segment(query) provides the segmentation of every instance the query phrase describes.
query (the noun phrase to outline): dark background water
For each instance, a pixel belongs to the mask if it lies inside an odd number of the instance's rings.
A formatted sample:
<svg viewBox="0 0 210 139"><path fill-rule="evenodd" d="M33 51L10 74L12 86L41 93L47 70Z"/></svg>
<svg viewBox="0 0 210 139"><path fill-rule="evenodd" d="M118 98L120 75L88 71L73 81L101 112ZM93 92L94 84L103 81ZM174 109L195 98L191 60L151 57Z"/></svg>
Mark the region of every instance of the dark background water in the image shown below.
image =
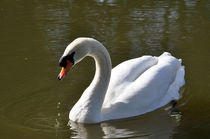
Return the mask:
<svg viewBox="0 0 210 139"><path fill-rule="evenodd" d="M0 72L1 78L0 82L1 86L0 95L0 138L8 139L25 138L35 139L60 138L130 138L205 138L210 137L209 133L210 129L210 82L210 0L181 0L177 1L169 0L161 0L157 1L153 0L95 0L90 1L80 0L1 0L0 3ZM71 71L70 75L63 82L58 82L56 77L60 69L58 65L58 61L66 46L74 39L81 36L92 37L102 42L109 52L114 66L125 60L145 55L160 55L163 51L168 51L178 58L182 58L186 71L185 79L186 83L182 90L183 94L182 98L178 101L177 108L182 114L171 117L165 110L161 109L139 117L91 125L87 125L71 123L68 125L68 115L70 110L92 79L94 74L94 62L89 58L85 59Z"/></svg>

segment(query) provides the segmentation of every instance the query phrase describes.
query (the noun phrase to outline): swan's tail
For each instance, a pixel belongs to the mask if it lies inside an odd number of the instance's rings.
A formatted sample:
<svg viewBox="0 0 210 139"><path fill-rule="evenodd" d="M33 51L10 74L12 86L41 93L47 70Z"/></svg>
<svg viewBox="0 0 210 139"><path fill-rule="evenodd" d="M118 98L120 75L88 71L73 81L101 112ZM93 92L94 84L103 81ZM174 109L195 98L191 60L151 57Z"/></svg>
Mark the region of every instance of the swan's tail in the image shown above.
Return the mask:
<svg viewBox="0 0 210 139"><path fill-rule="evenodd" d="M176 77L174 81L170 86L166 94L166 95L161 102L163 102L159 105L163 106L167 104L162 104L164 103L167 102L168 102L172 100L178 100L180 97L179 90L185 83L184 77L185 73L185 68L184 66L180 66L178 70L177 69ZM179 60L181 64L181 59L179 59Z"/></svg>
<svg viewBox="0 0 210 139"><path fill-rule="evenodd" d="M179 90L185 83L184 77L185 73L185 71L184 66L182 66L178 69L177 73L176 78L172 84L171 85L168 91L169 94L171 95L172 99L177 100L180 98Z"/></svg>
<svg viewBox="0 0 210 139"><path fill-rule="evenodd" d="M163 100L162 102L170 102L167 100L178 100L180 97L179 90L185 83L184 77L185 73L185 71L184 66L182 66L178 69L177 73L176 78L172 84L170 86L167 92L167 94ZM161 104L162 106L167 104Z"/></svg>

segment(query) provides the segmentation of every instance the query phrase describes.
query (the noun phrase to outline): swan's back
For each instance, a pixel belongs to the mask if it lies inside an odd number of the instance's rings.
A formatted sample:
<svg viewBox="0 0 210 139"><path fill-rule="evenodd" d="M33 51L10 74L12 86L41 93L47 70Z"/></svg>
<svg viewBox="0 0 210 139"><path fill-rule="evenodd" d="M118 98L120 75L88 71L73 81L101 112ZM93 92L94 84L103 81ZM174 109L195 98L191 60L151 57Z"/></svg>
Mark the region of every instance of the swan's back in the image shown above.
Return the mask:
<svg viewBox="0 0 210 139"><path fill-rule="evenodd" d="M179 92L178 94L179 89L184 83L184 68L181 64L181 60L179 60L174 57L169 53L165 52L160 57L145 56L135 59L129 60L118 65L112 70L110 83L105 99L103 106L102 112L104 113L104 119L110 119L123 118L140 115L154 110L165 105L174 99L179 99Z"/></svg>
<svg viewBox="0 0 210 139"><path fill-rule="evenodd" d="M125 90L123 89L127 87L127 84L129 84L133 82L138 78L139 78L141 74L150 68L158 63L158 59L157 57L147 56L142 56L142 57L129 60L123 62L118 65L114 68L112 69L110 82L109 85L104 102L106 105L113 101L114 101L122 94L118 91L121 90Z"/></svg>

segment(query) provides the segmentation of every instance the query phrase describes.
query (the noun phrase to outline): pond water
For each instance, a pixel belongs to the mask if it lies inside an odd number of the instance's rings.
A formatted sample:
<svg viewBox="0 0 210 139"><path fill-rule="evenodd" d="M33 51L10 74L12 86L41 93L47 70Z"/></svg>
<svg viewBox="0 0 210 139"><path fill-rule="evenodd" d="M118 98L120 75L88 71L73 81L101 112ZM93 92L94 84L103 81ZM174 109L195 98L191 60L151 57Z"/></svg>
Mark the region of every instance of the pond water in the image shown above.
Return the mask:
<svg viewBox="0 0 210 139"><path fill-rule="evenodd" d="M178 1L166 0L140 0L92 0L90 1L80 0L0 0L0 62L1 66L0 71L1 75L0 108L0 138L9 139L14 139L18 138L25 139L44 139L87 138L91 139L106 138L138 138L142 139L189 138L205 138L209 137L210 125L210 54L210 0L182 0ZM68 115L70 110L82 94L83 90L88 86L94 75L94 61L90 58L86 58L73 69L66 79L60 82L56 79L60 69L58 65L58 61L66 46L74 39L81 36L92 37L102 42L109 52L114 66L125 60L145 55L159 55L165 51L171 52L175 57L182 58L186 71L185 81L187 82L181 91L183 93L182 97L178 102L176 108L182 114L174 115L169 115L167 110L161 109L139 117L87 125L69 122Z"/></svg>

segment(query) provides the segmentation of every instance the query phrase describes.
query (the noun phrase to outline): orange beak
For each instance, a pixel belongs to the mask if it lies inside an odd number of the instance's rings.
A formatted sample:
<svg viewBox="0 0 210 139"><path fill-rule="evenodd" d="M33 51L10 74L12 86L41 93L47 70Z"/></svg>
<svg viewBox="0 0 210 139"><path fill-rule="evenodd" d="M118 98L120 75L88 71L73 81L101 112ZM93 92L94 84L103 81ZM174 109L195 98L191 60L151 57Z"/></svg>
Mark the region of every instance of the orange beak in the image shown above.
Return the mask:
<svg viewBox="0 0 210 139"><path fill-rule="evenodd" d="M67 73L71 68L73 64L71 63L73 62L67 61L67 63L66 67L62 67L60 74L58 75L58 79L61 80L64 78Z"/></svg>

